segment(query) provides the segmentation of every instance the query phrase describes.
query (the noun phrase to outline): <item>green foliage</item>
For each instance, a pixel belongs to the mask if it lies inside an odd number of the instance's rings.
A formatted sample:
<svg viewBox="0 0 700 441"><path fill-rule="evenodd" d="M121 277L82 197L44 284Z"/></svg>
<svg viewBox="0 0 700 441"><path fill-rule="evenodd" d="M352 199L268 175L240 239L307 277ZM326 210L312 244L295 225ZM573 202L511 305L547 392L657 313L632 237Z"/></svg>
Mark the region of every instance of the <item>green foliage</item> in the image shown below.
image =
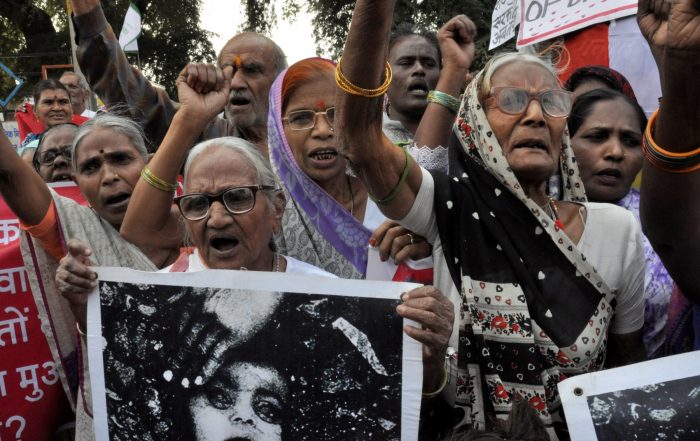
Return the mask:
<svg viewBox="0 0 700 441"><path fill-rule="evenodd" d="M0 56L0 60L27 81L19 95L29 95L35 83L41 79L41 64L71 64L70 44L65 0L1 0L0 5ZM200 29L200 15L201 0L134 0L141 12L143 29L138 41L141 67L150 79L164 86L171 95L175 96L175 79L182 68L190 61L213 61L215 56L209 37L210 33ZM102 6L108 21L118 36L130 0L102 1ZM11 88L6 76L0 79L0 94L8 92ZM137 57L129 55L130 59L135 66L138 61Z"/></svg>
<svg viewBox="0 0 700 441"><path fill-rule="evenodd" d="M285 18L294 18L302 9L312 14L313 31L319 52L336 60L342 51L349 26L355 1L351 0L261 0L252 2L246 2L247 28L261 32L269 32L271 26L263 19L261 24L261 11L267 11L267 15L274 10L275 2L282 2ZM485 62L490 34L491 16L496 0L397 0L394 17L394 24L406 22L412 23L421 29L436 30L452 17L459 14L465 14L473 20L478 29L477 48L477 58L473 67L478 69Z"/></svg>

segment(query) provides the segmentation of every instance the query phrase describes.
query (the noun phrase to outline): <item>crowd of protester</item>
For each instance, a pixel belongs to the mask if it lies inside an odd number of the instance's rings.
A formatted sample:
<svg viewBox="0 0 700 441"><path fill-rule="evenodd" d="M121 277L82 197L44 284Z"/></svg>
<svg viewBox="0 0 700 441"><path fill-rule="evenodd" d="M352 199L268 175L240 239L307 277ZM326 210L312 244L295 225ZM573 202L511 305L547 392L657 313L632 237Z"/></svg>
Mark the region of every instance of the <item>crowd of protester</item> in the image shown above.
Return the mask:
<svg viewBox="0 0 700 441"><path fill-rule="evenodd" d="M32 261L45 294L63 301L49 303L44 314L56 325L59 354L73 354L85 345L87 295L97 284L93 266L118 266L146 271L185 272L219 269L297 273L333 278L366 279L368 268L367 246L377 249L383 263L433 267L423 287L404 294L395 313L418 323L404 331L423 345L423 393L420 439L491 439L566 440L569 436L556 385L564 378L694 349L692 327L699 321L700 206L693 195L699 186L700 101L700 11L694 1L639 2L638 23L656 59L662 82L661 106L648 121L624 75L601 65L579 68L562 87L555 67L548 58L517 53L496 54L479 73L469 73L475 53L476 26L464 15L453 17L434 34L402 23L391 32L394 0L358 0L341 60L311 58L287 66L283 51L270 39L254 33L239 33L225 44L215 64L189 64L177 77L178 103L129 64L97 0L71 0L82 77L67 71L59 80L42 80L34 90L34 104L17 110L37 121L17 152L4 135L0 140L0 192L33 243ZM77 384L75 440L93 440L90 382ZM73 180L90 205L84 206L54 192L46 183ZM88 109L88 86L106 104L98 115ZM77 368L81 379L90 377L85 362ZM641 190L633 185L642 170ZM62 372L66 382L76 372Z"/></svg>

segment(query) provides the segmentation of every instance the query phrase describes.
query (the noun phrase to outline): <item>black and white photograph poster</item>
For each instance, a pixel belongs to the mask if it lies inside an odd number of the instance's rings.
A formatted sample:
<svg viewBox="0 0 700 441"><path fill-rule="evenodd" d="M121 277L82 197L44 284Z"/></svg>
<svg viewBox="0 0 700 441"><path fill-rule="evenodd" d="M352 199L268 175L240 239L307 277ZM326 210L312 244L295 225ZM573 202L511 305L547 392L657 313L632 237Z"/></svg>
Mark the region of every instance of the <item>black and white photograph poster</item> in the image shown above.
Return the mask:
<svg viewBox="0 0 700 441"><path fill-rule="evenodd" d="M147 273L119 268L97 268L99 278L96 290L89 296L87 336L96 439L100 441L125 440L268 440L417 440L422 384L421 345L403 333L404 320L395 313L402 293L419 285L403 283L356 281L265 272L204 271L197 273Z"/></svg>
<svg viewBox="0 0 700 441"><path fill-rule="evenodd" d="M700 441L700 351L696 351L598 372L581 375L564 380L558 386L572 441Z"/></svg>

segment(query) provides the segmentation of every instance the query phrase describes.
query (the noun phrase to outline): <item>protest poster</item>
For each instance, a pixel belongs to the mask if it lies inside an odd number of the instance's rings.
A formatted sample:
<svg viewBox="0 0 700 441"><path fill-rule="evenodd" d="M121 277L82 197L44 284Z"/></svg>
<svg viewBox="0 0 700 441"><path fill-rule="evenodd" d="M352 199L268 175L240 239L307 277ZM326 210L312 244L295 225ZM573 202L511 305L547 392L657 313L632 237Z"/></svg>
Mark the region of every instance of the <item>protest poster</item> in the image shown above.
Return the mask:
<svg viewBox="0 0 700 441"><path fill-rule="evenodd" d="M553 38L594 24L608 21L618 18L636 14L637 10L637 0L518 0L520 4L520 24L517 41L518 48Z"/></svg>
<svg viewBox="0 0 700 441"><path fill-rule="evenodd" d="M38 440L53 439L55 433L61 426L74 420L70 404L66 396L67 391L62 385L40 321L20 248L21 231L19 220L0 197L0 440ZM48 184L59 194L85 204L78 187L71 182Z"/></svg>
<svg viewBox="0 0 700 441"><path fill-rule="evenodd" d="M515 29L519 21L519 0L497 0L492 15L492 19L490 39L489 50L492 50L500 46L515 36Z"/></svg>
<svg viewBox="0 0 700 441"><path fill-rule="evenodd" d="M620 440L652 441L661 440L692 441L700 439L700 426L696 423L700 417L700 350L574 377L564 380L558 386L572 441L597 441Z"/></svg>
<svg viewBox="0 0 700 441"><path fill-rule="evenodd" d="M416 284L348 280L268 272L210 270L196 273L146 273L120 268L97 268L99 284L88 300L87 343L97 441L136 439L202 440L207 439L322 440L417 440L422 384L421 345L403 333L404 320L395 313L402 292L414 288Z"/></svg>

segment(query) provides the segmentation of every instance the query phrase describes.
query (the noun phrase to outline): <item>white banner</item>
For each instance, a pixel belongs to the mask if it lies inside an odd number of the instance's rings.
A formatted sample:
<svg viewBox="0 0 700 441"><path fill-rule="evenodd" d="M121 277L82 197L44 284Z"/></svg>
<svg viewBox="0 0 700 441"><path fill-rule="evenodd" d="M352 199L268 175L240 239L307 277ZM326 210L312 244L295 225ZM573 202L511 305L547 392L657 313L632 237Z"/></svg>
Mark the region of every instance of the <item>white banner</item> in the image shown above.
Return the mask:
<svg viewBox="0 0 700 441"><path fill-rule="evenodd" d="M98 268L98 286L88 299L87 340L96 440L133 439L167 439L171 441L202 439L249 439L315 441L343 439L386 439L417 440L422 386L422 346L402 331L407 322L395 313L402 292L421 286L416 284L349 280L269 272L208 270L194 273L148 273L119 268Z"/></svg>
<svg viewBox="0 0 700 441"><path fill-rule="evenodd" d="M517 43L518 48L556 37L598 23L605 22L618 18L636 14L637 10L637 0L519 0L520 4L520 24Z"/></svg>
<svg viewBox="0 0 700 441"><path fill-rule="evenodd" d="M562 381L558 387L572 441L595 441L626 440L647 441L670 440L688 441L700 439L700 427L697 423L700 418L700 350L588 374L579 375Z"/></svg>
<svg viewBox="0 0 700 441"><path fill-rule="evenodd" d="M137 40L141 32L141 15L139 9L132 3L130 2L119 37L119 44L125 52L138 52L138 47Z"/></svg>
<svg viewBox="0 0 700 441"><path fill-rule="evenodd" d="M494 8L492 16L492 21L490 39L489 50L493 50L506 42L515 36L515 29L518 24L519 18L519 0L498 0Z"/></svg>

